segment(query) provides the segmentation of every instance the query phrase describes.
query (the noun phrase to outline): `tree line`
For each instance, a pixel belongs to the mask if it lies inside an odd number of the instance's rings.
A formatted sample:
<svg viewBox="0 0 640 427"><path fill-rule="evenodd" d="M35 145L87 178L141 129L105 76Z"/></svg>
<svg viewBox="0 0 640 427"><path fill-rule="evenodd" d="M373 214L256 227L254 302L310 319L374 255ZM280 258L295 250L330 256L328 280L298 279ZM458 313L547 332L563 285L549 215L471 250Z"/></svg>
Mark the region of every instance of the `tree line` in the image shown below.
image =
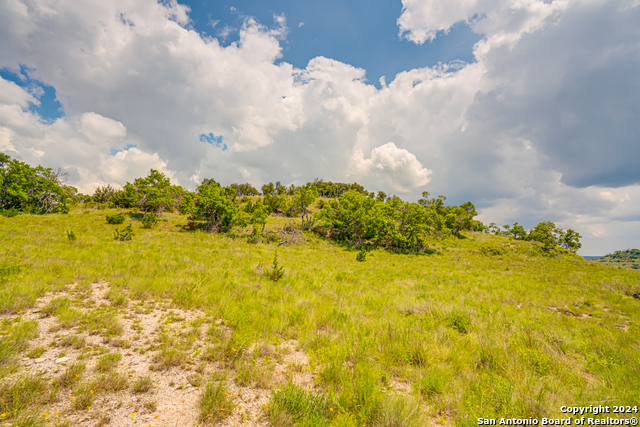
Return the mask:
<svg viewBox="0 0 640 427"><path fill-rule="evenodd" d="M38 214L67 213L71 205L80 203L128 209L138 208L145 217L149 214L156 215L169 211L177 211L187 217L187 229L200 229L212 232L227 232L235 227L253 226L252 237L263 234L268 216L275 215L300 218L302 229L313 231L330 239L362 247L369 245L383 247L394 250L422 250L428 247L427 241L452 236L463 238L462 231L481 231L520 240L541 242L546 251L559 246L576 252L580 247L580 234L573 230L562 230L552 222L546 220L527 232L521 225L497 227L493 222L487 226L474 218L478 215L475 207L470 201L459 205L446 205L446 196L431 197L426 191L417 202L407 202L383 192L370 192L357 183L336 183L317 179L304 185L284 185L280 182L264 184L259 191L249 183L224 186L213 179L204 179L193 192L171 183L169 178L160 171L152 169L148 175L126 183L121 190L108 185L98 187L92 195L84 195L66 183L65 173L40 166L35 168L0 153L0 213L9 216L22 212Z"/></svg>

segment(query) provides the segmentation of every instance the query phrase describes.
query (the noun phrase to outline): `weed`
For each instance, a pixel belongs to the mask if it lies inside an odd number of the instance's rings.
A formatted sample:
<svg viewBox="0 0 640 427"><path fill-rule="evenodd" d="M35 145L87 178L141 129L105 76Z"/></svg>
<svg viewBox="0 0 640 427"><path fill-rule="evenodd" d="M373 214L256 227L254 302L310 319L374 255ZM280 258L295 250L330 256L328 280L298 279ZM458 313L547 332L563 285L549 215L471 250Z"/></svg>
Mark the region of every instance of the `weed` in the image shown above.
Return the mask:
<svg viewBox="0 0 640 427"><path fill-rule="evenodd" d="M67 237L69 241L73 241L77 240L77 237L75 233L71 230L67 230L66 233Z"/></svg>
<svg viewBox="0 0 640 427"><path fill-rule="evenodd" d="M168 333L164 332L160 335L160 343L159 350L155 357L155 361L159 364L158 368L165 369L180 365L185 360L186 354L184 346L179 344L176 338L171 336Z"/></svg>
<svg viewBox="0 0 640 427"><path fill-rule="evenodd" d="M273 392L267 408L267 413L271 424L275 426L281 426L294 425L302 427L329 426L331 420L335 415L337 407L326 394L315 395L308 391L302 389L298 386L290 383L283 388Z"/></svg>
<svg viewBox="0 0 640 427"><path fill-rule="evenodd" d="M384 398L375 419L374 425L378 427L417 427L425 425L420 409L419 402L412 398L407 396L397 395L392 395Z"/></svg>
<svg viewBox="0 0 640 427"><path fill-rule="evenodd" d="M418 393L422 396L429 397L442 394L444 390L447 379L443 373L438 370L433 369L425 374L427 375L422 375L418 378L416 382L417 388Z"/></svg>
<svg viewBox="0 0 640 427"><path fill-rule="evenodd" d="M470 331L472 322L470 317L467 313L459 311L454 311L448 314L445 321L446 325L456 330L461 333L466 333Z"/></svg>
<svg viewBox="0 0 640 427"><path fill-rule="evenodd" d="M143 218L141 221L142 223L142 228L149 229L150 229L156 226L158 222L158 218L156 214L151 213L147 213Z"/></svg>
<svg viewBox="0 0 640 427"><path fill-rule="evenodd" d="M111 420L108 414L101 414L98 419L96 426L97 427L103 427L107 425L108 425Z"/></svg>
<svg viewBox="0 0 640 427"><path fill-rule="evenodd" d="M115 337L121 335L122 331L122 326L119 321L115 312L109 309L99 308L85 314L82 318L82 323L90 335L97 334L101 334L108 337Z"/></svg>
<svg viewBox="0 0 640 427"><path fill-rule="evenodd" d="M127 376L121 373L113 372L107 374L102 374L92 382L92 386L95 391L113 392L118 391L125 390L128 386L128 380Z"/></svg>
<svg viewBox="0 0 640 427"><path fill-rule="evenodd" d="M46 349L42 347L36 347L28 353L27 352L27 357L34 359L41 357L46 351Z"/></svg>
<svg viewBox="0 0 640 427"><path fill-rule="evenodd" d="M202 382L202 376L198 374L195 374L187 376L187 380L192 387L200 387L200 386Z"/></svg>
<svg viewBox="0 0 640 427"><path fill-rule="evenodd" d="M131 224L129 224L121 230L117 228L115 229L114 234L114 240L125 241L130 241L135 234L134 232Z"/></svg>
<svg viewBox="0 0 640 427"><path fill-rule="evenodd" d="M145 409L146 409L151 412L155 411L157 408L157 402L155 401L146 401L143 405Z"/></svg>
<svg viewBox="0 0 640 427"><path fill-rule="evenodd" d="M107 214L106 216L106 220L108 224L112 224L117 225L124 223L125 219L125 215L123 214L113 214L111 215Z"/></svg>
<svg viewBox="0 0 640 427"><path fill-rule="evenodd" d="M258 361L254 358L250 360L243 358L236 363L236 383L243 387L255 385L261 388L268 388L273 378L273 374L275 367L275 363L268 360Z"/></svg>
<svg viewBox="0 0 640 427"><path fill-rule="evenodd" d="M76 349L83 349L86 345L86 337L79 335L66 335L56 342L56 346L68 347L72 347Z"/></svg>
<svg viewBox="0 0 640 427"><path fill-rule="evenodd" d="M199 401L198 405L200 413L199 419L201 423L214 423L223 419L230 415L233 409L233 403L226 390L223 381L211 381L207 383Z"/></svg>
<svg viewBox="0 0 640 427"><path fill-rule="evenodd" d="M151 390L153 385L150 375L145 375L147 376L142 376L137 378L132 387L132 390L136 393L145 393Z"/></svg>
<svg viewBox="0 0 640 427"><path fill-rule="evenodd" d="M118 364L121 359L121 355L118 353L113 353L102 356L97 362L96 369L98 372L105 373L112 371Z"/></svg>
<svg viewBox="0 0 640 427"><path fill-rule="evenodd" d="M91 384L83 384L75 390L74 395L73 404L73 408L77 410L88 410L92 406L95 399L95 393Z"/></svg>
<svg viewBox="0 0 640 427"><path fill-rule="evenodd" d="M57 388L60 387L67 388L71 387L77 383L81 378L85 370L85 365L81 363L77 363L71 365L66 368L65 372L58 377L53 380L52 385Z"/></svg>
<svg viewBox="0 0 640 427"><path fill-rule="evenodd" d="M27 349L29 341L37 337L38 335L37 323L34 321L28 321L24 322L20 321L9 323L3 320L2 325L0 339L0 379L7 373L12 371L17 368L16 356Z"/></svg>
<svg viewBox="0 0 640 427"><path fill-rule="evenodd" d="M12 382L4 382L0 384L0 413L7 414L9 418L20 418L21 416L31 419L33 409L45 402L46 381L41 377L35 376L22 376L17 378ZM14 421L14 425L17 425Z"/></svg>

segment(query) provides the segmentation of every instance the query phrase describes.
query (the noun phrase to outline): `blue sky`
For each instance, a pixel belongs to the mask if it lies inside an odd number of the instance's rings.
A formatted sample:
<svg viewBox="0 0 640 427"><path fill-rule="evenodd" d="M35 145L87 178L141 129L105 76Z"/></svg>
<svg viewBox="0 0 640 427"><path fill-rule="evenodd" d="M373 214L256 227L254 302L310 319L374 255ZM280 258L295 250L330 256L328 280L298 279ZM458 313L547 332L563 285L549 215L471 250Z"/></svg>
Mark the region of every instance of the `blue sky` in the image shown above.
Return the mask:
<svg viewBox="0 0 640 427"><path fill-rule="evenodd" d="M28 68L23 65L17 70L13 70L6 68L0 69L0 78L16 83L17 85L26 89L40 102L38 103L29 103L29 110L39 115L43 121L50 122L64 116L64 111L56 96L56 89L30 77Z"/></svg>
<svg viewBox="0 0 640 427"><path fill-rule="evenodd" d="M239 38L238 31L247 15L253 17L267 27L276 26L274 15L285 16L289 32L282 44L283 56L280 60L291 64L297 68L305 68L311 59L320 56L335 59L366 70L366 77L370 83L380 87L379 78L384 75L389 83L398 72L455 61L474 62L473 46L481 39L481 35L475 33L464 23L455 24L446 34L443 30L435 40L419 45L400 37L396 21L402 9L401 1L371 1L359 0L347 1L329 0L320 2L306 0L294 1L290 0L262 1L256 0L234 1L195 1L180 1L191 8L190 18L193 26L198 32L217 38L221 44L227 46ZM235 30L225 37L221 36L225 28Z"/></svg>
<svg viewBox="0 0 640 427"><path fill-rule="evenodd" d="M517 221L528 229L547 219L583 234L583 255L596 255L636 246L640 240L640 141L640 78L640 5L634 0L581 1L516 0L301 1L275 1L85 0L14 0L0 3L0 150L25 162L66 169L71 183L88 195L102 184L123 185L153 168L163 171L176 183L192 189L206 177L228 185L233 182L302 184L315 178L343 182L354 182L415 202L423 191L445 195L452 205L473 201L484 223L511 224ZM280 18L285 18L287 31L281 32ZM385 75L386 87L378 82Z"/></svg>

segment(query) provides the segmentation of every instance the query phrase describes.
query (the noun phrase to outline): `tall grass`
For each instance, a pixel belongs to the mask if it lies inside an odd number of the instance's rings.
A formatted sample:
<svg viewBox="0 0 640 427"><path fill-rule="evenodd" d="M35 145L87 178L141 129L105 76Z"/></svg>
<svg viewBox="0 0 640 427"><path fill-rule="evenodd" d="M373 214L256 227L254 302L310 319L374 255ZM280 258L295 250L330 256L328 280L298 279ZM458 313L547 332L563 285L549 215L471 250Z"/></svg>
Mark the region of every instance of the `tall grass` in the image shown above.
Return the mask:
<svg viewBox="0 0 640 427"><path fill-rule="evenodd" d="M333 396L337 421L372 424L381 421L380 413L402 413L412 406L389 406L388 393L398 386L426 406L428 417L455 420L458 425L471 425L479 415L555 416L560 406L608 401L634 405L640 400L639 316L640 302L631 295L640 291L640 273L595 265L565 251L547 257L537 244L470 232L464 238L431 242L432 254L400 254L374 249L367 252L366 262L356 261L356 250L307 234L305 244L278 247L278 259L286 274L276 282L264 276L261 266L270 265L274 255L273 245L247 243L236 229L236 236L181 231L185 219L168 213L156 228L146 229L132 221L136 235L130 242L113 241L112 227L104 223L104 212L74 213L68 215L22 216L0 219L0 245L6 265L14 267L0 290L0 313L19 313L47 291L60 290L75 282L81 288L95 281L108 280L116 306L96 308L78 317L60 300L49 308L61 322L79 322L106 336L118 336L122 330L116 315L126 301L170 299L175 306L204 309L208 318L219 319L206 354L209 359L235 363L243 349L257 342L276 344L295 338L310 356L318 387ZM166 336L160 344L159 367L174 366L190 345L174 346L175 337ZM18 352L0 346L0 359L9 360ZM248 364L240 380L248 384L254 380ZM270 218L266 229L283 226L283 218ZM78 240L70 242L63 233L73 225ZM295 419L294 412L282 410L282 424ZM14 333L4 327L2 340Z"/></svg>

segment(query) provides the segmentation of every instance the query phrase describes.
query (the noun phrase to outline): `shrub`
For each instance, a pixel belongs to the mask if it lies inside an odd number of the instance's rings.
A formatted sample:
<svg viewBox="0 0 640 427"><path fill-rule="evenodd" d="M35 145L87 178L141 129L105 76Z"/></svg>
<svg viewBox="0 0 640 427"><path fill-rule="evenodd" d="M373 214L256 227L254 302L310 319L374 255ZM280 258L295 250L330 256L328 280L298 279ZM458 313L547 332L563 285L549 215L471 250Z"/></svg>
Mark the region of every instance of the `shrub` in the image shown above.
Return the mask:
<svg viewBox="0 0 640 427"><path fill-rule="evenodd" d="M472 322L470 317L467 313L455 311L448 314L446 318L446 325L456 330L461 333L466 333L470 331Z"/></svg>
<svg viewBox="0 0 640 427"><path fill-rule="evenodd" d="M265 276L274 281L280 280L284 275L284 271L283 267L279 265L278 260L277 249L274 254L274 258L271 269L265 267Z"/></svg>
<svg viewBox="0 0 640 427"><path fill-rule="evenodd" d="M358 253L356 257L356 260L359 262L364 262L366 259L366 255L367 255L365 250L363 246L360 251Z"/></svg>
<svg viewBox="0 0 640 427"><path fill-rule="evenodd" d="M77 236L76 235L72 230L68 230L66 233L69 241L73 241L77 240Z"/></svg>
<svg viewBox="0 0 640 427"><path fill-rule="evenodd" d="M2 215L11 218L9 217L14 217L16 216L21 212L17 209L15 208L11 208L9 209L0 209L0 215Z"/></svg>
<svg viewBox="0 0 640 427"><path fill-rule="evenodd" d="M109 215L110 214L106 215L106 220L108 224L112 224L117 225L124 223L125 219L125 215L123 214L117 214Z"/></svg>
<svg viewBox="0 0 640 427"><path fill-rule="evenodd" d="M128 226L123 228L122 230L116 229L114 233L114 240L125 241L133 240L132 239L132 238L135 234L133 231L132 225L130 223Z"/></svg>
<svg viewBox="0 0 640 427"><path fill-rule="evenodd" d="M157 225L158 221L158 218L156 214L150 213L144 216L141 222L142 222L142 228L150 229Z"/></svg>

